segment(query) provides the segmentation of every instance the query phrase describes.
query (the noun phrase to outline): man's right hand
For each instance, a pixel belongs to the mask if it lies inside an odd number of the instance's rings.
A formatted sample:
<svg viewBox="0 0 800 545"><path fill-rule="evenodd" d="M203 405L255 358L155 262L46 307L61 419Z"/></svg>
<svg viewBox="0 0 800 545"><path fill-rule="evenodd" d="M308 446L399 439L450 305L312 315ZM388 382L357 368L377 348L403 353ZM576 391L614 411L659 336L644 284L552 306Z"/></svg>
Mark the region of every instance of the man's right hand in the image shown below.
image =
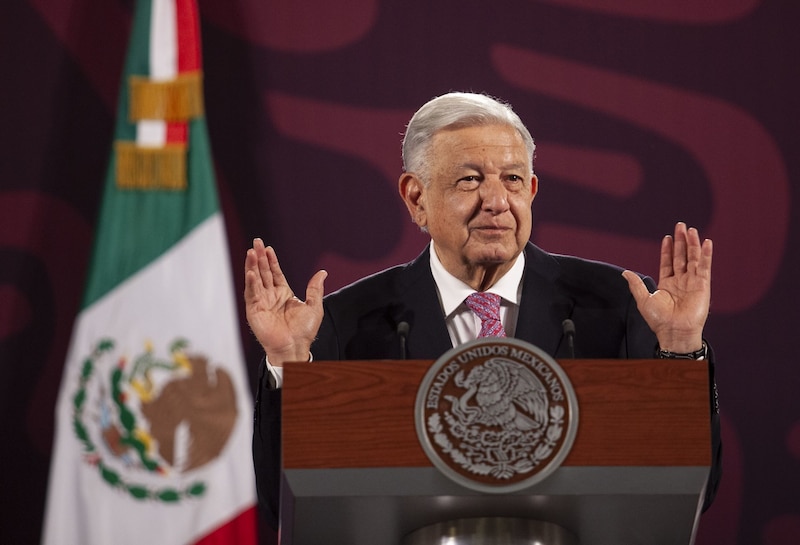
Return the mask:
<svg viewBox="0 0 800 545"><path fill-rule="evenodd" d="M253 243L253 247L247 251L245 263L245 285L244 296L247 321L252 331L262 346L272 366L282 366L285 361L308 361L310 353L310 347L318 332L323 316L324 281L328 273L323 270L318 271L308 283L305 302L298 299L288 284L272 247L265 247L261 238L256 238Z"/></svg>

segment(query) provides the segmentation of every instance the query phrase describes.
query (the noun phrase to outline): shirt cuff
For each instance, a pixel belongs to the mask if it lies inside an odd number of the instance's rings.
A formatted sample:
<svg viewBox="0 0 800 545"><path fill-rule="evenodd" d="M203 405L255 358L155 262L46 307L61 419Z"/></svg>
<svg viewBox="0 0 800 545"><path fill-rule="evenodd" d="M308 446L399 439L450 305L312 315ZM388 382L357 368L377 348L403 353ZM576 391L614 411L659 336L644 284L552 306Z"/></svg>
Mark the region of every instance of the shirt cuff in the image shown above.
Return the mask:
<svg viewBox="0 0 800 545"><path fill-rule="evenodd" d="M283 380L283 368L274 366L271 365L267 359L266 361L267 371L271 374L274 384L274 388L277 389L281 388Z"/></svg>
<svg viewBox="0 0 800 545"><path fill-rule="evenodd" d="M265 363L268 371L273 378L274 388L277 389L282 387L283 379L283 367L273 366L269 363L268 357L265 354ZM309 353L309 357L308 362L313 362L313 354Z"/></svg>

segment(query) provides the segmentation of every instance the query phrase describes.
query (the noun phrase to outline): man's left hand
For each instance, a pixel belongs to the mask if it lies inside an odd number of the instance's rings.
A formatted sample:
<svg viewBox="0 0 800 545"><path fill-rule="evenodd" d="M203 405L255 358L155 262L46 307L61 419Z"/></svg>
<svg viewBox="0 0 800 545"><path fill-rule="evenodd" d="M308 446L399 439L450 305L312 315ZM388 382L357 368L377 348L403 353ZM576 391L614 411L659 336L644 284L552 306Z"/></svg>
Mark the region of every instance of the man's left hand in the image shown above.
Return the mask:
<svg viewBox="0 0 800 545"><path fill-rule="evenodd" d="M701 242L697 228L687 228L686 223L680 222L675 225L674 236L666 235L662 241L658 284L656 292L650 293L641 278L630 270L623 272L641 314L657 338L661 349L677 353L688 353L701 349L703 340L703 328L709 312L711 288L711 271L713 244L709 238Z"/></svg>

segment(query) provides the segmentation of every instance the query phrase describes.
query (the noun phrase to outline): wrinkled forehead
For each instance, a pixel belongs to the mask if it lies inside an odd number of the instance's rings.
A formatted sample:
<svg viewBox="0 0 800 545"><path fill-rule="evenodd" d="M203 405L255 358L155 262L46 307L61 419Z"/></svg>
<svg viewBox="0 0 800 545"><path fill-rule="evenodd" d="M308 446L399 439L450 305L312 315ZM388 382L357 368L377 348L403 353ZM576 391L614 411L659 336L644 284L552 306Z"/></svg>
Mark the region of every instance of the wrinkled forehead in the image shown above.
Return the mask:
<svg viewBox="0 0 800 545"><path fill-rule="evenodd" d="M480 163L490 161L497 166L501 165L523 167L530 169L531 163L527 148L523 138L513 126L500 124L442 128L433 135L430 150L432 160L438 163L444 162L461 164Z"/></svg>

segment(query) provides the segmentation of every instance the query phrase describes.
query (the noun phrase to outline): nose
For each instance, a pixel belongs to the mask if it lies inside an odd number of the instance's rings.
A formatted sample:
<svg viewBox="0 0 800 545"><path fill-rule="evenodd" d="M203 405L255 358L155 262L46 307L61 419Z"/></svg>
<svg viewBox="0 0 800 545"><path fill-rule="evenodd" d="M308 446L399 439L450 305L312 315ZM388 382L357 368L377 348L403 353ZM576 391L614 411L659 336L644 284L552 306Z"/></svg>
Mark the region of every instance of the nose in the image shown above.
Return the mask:
<svg viewBox="0 0 800 545"><path fill-rule="evenodd" d="M482 209L493 214L499 214L509 209L508 196L508 191L501 179L492 177L485 179L481 186L481 205Z"/></svg>

